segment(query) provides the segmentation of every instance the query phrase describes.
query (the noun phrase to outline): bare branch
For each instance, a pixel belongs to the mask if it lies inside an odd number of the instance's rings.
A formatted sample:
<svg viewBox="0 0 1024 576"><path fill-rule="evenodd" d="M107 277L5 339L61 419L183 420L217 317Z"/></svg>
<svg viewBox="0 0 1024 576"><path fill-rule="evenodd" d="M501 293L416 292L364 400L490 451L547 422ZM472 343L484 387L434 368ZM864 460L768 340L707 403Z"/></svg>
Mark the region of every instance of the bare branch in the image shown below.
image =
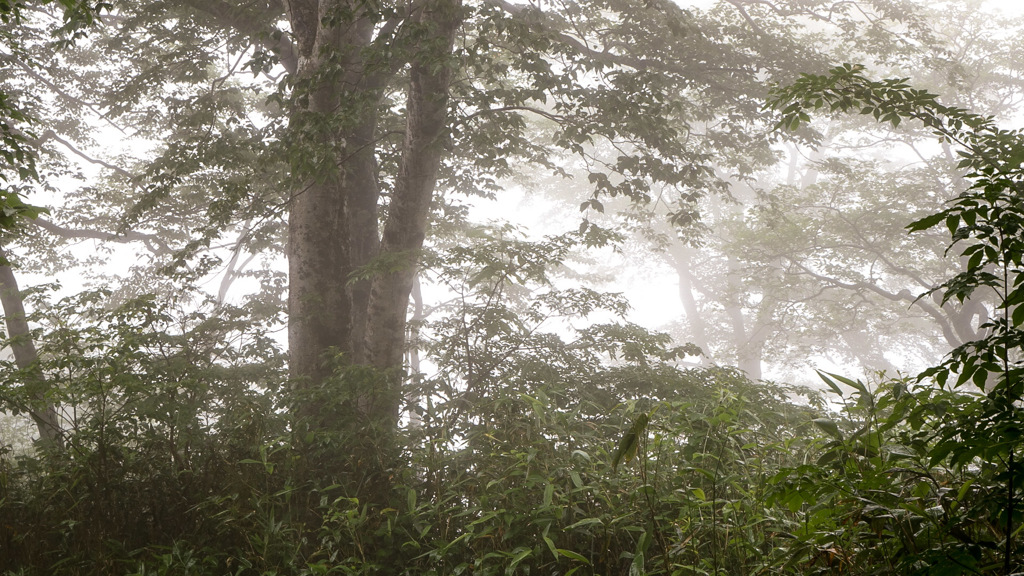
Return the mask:
<svg viewBox="0 0 1024 576"><path fill-rule="evenodd" d="M815 272L796 260L789 259L791 263L805 274L834 287L855 291L869 291L891 301L905 301L911 306L916 305L932 318L941 328L945 338L951 346L955 347L964 344L957 335L950 324L947 315L921 298L916 298L910 291L905 289L895 294L882 288L872 282L845 282Z"/></svg>
<svg viewBox="0 0 1024 576"><path fill-rule="evenodd" d="M148 234L130 230L119 234L95 230L75 229L58 225L40 218L29 221L52 234L65 238L84 239L94 239L120 243L141 242L145 244L149 250L155 254L166 254L174 251L157 234Z"/></svg>
<svg viewBox="0 0 1024 576"><path fill-rule="evenodd" d="M122 168L99 159L87 155L73 144L57 135L53 130L48 130L40 136L38 140L40 144L50 140L56 141L61 144L71 152L90 163L98 165L108 169L130 180L134 178L132 174Z"/></svg>

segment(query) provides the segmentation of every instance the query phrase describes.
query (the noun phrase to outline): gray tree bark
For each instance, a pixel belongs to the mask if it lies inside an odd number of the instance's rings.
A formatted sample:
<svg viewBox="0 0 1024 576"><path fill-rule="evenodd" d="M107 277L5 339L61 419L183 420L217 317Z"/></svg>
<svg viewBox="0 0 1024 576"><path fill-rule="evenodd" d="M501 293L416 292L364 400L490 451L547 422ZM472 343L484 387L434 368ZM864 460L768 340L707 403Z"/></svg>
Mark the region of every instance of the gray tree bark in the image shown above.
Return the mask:
<svg viewBox="0 0 1024 576"><path fill-rule="evenodd" d="M330 429L340 434L346 447L351 479L361 497L380 503L386 496L402 394L401 383L407 310L417 259L426 237L427 222L447 133L454 36L462 21L460 0L430 0L405 6L405 13L379 26L360 0L287 0L286 7L298 48L295 107L292 111L292 132L300 138L296 154L330 154L329 161L313 166L301 187L293 191L289 216L289 336L290 372L297 388L314 392L297 410L311 428ZM407 85L406 124L400 165L381 228L378 210L380 195L376 157L379 117L386 86ZM334 373L340 365L372 367L372 372L353 379ZM329 383L341 401L319 401L314 393ZM385 43L388 53L405 54L398 63L380 59L377 43Z"/></svg>
<svg viewBox="0 0 1024 576"><path fill-rule="evenodd" d="M0 302L3 308L4 318L16 365L26 376L25 386L28 405L21 407L27 410L37 427L39 434L39 441L43 446L61 448L63 443L59 415L53 402L48 396L49 385L39 363L39 358L29 327L20 290L4 249L0 247L0 293Z"/></svg>

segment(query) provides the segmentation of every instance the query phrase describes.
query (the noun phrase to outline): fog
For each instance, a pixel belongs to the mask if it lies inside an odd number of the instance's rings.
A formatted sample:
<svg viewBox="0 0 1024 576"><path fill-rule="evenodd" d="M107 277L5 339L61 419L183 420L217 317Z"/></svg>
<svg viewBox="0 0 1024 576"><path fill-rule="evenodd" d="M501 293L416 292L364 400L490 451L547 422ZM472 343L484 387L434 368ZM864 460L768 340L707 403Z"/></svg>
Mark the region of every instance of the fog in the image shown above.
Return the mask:
<svg viewBox="0 0 1024 576"><path fill-rule="evenodd" d="M639 202L597 197L608 206L603 212L576 208L592 194L586 173L593 168L568 156L554 160L563 176L555 176L525 162L500 174L487 191L439 190L439 197L469 209L470 225L510 223L532 239L568 232L586 221L623 232L622 240L606 247L580 251L563 285L585 285L626 295L631 307L625 319L700 346L707 355L698 362L727 366L744 364L753 377L805 383L816 381L815 367L864 377L880 370L914 373L934 363L946 350L963 342L962 334L949 338L950 322L976 326L979 320L935 316L901 294L919 295L940 279L895 261L904 241L894 229L910 221L898 203L919 201L875 189L859 200L849 177L866 186L872 170L904 189L944 153L927 134L881 130L870 124L823 118L813 127L827 134L823 146L773 143L774 162L729 158L713 168L724 187L713 192L697 189L700 226L676 232L661 222L679 189L652 187L648 199ZM31 241L13 251L26 262L18 268L23 286L60 284L50 298L72 295L85 288L105 287L124 298L156 289L170 294L180 290L170 277L151 273L204 228L201 199L216 200L216 179L203 180L222 168L197 166L187 200L164 199L141 184L179 128L145 125L160 118L161 101L188 87L168 83L161 93L139 94L135 112L113 108L87 79L99 76L102 66L81 59L79 86L61 86L44 77L56 68L11 78L44 107L60 111L42 131L46 178L26 194L31 202L51 209L47 219L64 228L61 234L29 226ZM879 75L904 76L954 102L1013 123L1020 115L1011 29L991 28L981 13L1021 15L1017 2L929 2L924 10L933 21L935 47L925 46L900 24L887 28L913 48L891 61L865 38L838 38L839 24L797 11L787 18L819 35L844 60L875 61ZM205 295L237 305L285 275L288 266L281 250L247 245L255 232L251 225L279 215L257 214L215 232L207 252L197 251L181 262L198 291L186 299L198 303ZM818 235L840 225L866 242L882 243L881 253L868 257L869 245L824 247L772 245L799 239L766 237L756 221L767 202L787 202ZM257 131L273 125L259 104L285 69L270 67L265 77L237 73L252 54L223 44L206 66L222 64L236 71L230 82L252 94L254 108L235 118ZM752 7L707 1L679 5L723 19L750 19ZM894 209L887 231L861 230L842 214ZM719 119L711 115L690 124L690 137L725 138ZM101 44L96 33L51 66L69 67ZM131 242L126 221L138 209L142 218L136 238L163 238L160 250L152 241ZM428 309L451 296L442 286L424 283ZM141 193L155 199L163 212L150 215L137 208ZM798 258L784 263L786 255L743 257L774 248L797 251ZM797 196L810 184L818 198L779 198L778 186ZM527 115L540 139L551 130L542 117ZM620 153L594 142L594 160ZM871 27L871 16L855 11L847 17ZM914 69L914 58L948 63ZM920 191L935 200L956 190ZM711 154L740 152L702 145ZM274 337L284 347L288 346L283 327ZM833 173L817 171L817 163L828 161ZM887 235L866 240L865 233Z"/></svg>
<svg viewBox="0 0 1024 576"><path fill-rule="evenodd" d="M1006 1L656 0L208 0L0 1L0 574L492 575L1021 574L1024 566L1020 534L1024 485L1024 234L1024 4Z"/></svg>

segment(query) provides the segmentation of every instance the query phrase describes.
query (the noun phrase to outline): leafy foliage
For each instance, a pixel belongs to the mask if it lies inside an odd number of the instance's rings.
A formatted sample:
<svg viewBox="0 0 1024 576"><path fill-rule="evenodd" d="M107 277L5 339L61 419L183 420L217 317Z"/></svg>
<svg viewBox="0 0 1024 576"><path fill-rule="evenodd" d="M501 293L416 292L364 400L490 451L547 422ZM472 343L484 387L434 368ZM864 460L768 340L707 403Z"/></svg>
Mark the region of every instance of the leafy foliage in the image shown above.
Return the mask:
<svg viewBox="0 0 1024 576"><path fill-rule="evenodd" d="M781 124L793 128L810 119L808 109L826 108L832 111L857 111L896 126L905 118L920 121L943 141L957 146L970 186L940 211L907 225L911 233L944 225L953 240L947 251L958 251L965 269L939 286L942 302L967 299L977 290L990 290L997 301L992 319L982 324L983 337L954 349L943 363L920 374L918 381L933 379L943 392L942 413L952 402L958 409L935 420L917 414L915 432L925 423L934 427L934 433L916 437L927 448L919 454L929 462L923 474L932 478L933 466L946 463L949 475L972 478L958 488L959 501L978 483L979 499L966 506L963 513L950 517L951 506L941 507L942 521L934 517L932 523L942 533L937 548L930 539L923 553L911 546L911 560L930 567L939 558L955 563L951 573L1000 570L1009 575L1023 564L1014 538L1021 524L1021 491L1024 484L1020 460L1022 419L1021 406L1024 395L1019 364L1022 350L1021 329L1024 318L1019 305L1024 302L1021 234L1024 137L1020 131L999 129L993 119L940 104L934 95L913 88L901 79L875 81L863 76L863 67L847 65L833 69L828 76L806 76L790 87L779 91L772 105L782 111ZM953 546L942 542L947 533L959 541ZM900 418L914 409L901 406ZM958 393L966 385L975 389ZM866 396L862 385L857 391Z"/></svg>
<svg viewBox="0 0 1024 576"><path fill-rule="evenodd" d="M0 187L0 230L12 230L17 225L19 217L36 218L44 209L26 204L18 191L20 182L38 179L36 151L30 141L37 137L28 129L34 120L17 97L5 90L0 90ZM78 0L59 0L64 23L51 31L58 45L66 46L84 35L86 30L92 25L96 14L103 9L108 10L113 6L106 2L93 2ZM10 31L22 25L23 12L36 1L28 4L20 0L3 0L0 4L0 44L13 58L26 62L32 62L18 35ZM38 4L50 4L54 0L44 0Z"/></svg>
<svg viewBox="0 0 1024 576"><path fill-rule="evenodd" d="M56 304L43 313L44 371L56 384L56 401L71 411L66 451L3 460L4 565L30 573L182 573L375 574L671 572L678 566L754 567L766 561L760 551L772 549L768 512L758 504L768 486L769 473L798 455L804 442L793 434L815 409L790 402L788 389L755 385L728 369L680 371L665 362L679 355L664 338L639 330L581 329L573 342L538 327L550 310L572 316L601 302L618 308L617 298L584 291L522 292L507 280L516 253L551 254L551 244L501 241L489 251L469 253L458 249L439 254L437 266L453 265L477 279L470 294L457 302L463 322L430 325L435 358L459 358L426 380L416 424L409 427L390 508L369 507L354 497L336 469L309 465L340 457L348 444L325 429L307 434L295 412L281 410L293 400L280 389L277 350L243 310L183 314L148 298L105 309L105 293L89 294ZM634 460L614 466L612 437L637 418ZM372 372L344 369L337 377L374 382ZM17 370L10 370L4 394L19 394ZM547 276L547 265L531 263L534 282ZM620 364L601 367L612 354ZM458 368L479 367L473 375Z"/></svg>
<svg viewBox="0 0 1024 576"><path fill-rule="evenodd" d="M1022 521L1020 338L1024 299L1019 191L1024 149L1019 133L999 130L991 120L949 106L899 80L872 82L855 65L799 80L774 100L785 127L802 127L813 108L861 112L893 125L915 118L961 150L971 187L943 210L909 226L914 231L946 226L966 267L937 294L943 304L991 290L999 301L981 339L963 346L917 381L899 378L870 385L834 374L821 377L843 403L836 409L811 390L750 381L735 369L679 366L701 350L625 321L626 299L582 286L570 265L578 250L616 243L621 237L589 222L574 231L532 240L505 226L462 229L453 242L437 234L422 256L423 275L451 297L414 321L414 352L427 358L407 389L387 388L394 375L332 357L330 378L312 390L285 386L284 361L273 332L279 325L281 278L264 269L262 292L237 308L181 282L203 278L219 262L203 252L226 228L243 219L231 266L244 246L277 250L281 224L277 186L290 183L280 152L301 177L331 166L315 121L282 131L287 82L257 121L242 121L267 85L240 85L222 79L209 45L223 43L232 57L254 51L249 68L266 75L285 57L272 11L252 3L233 22L257 22L260 32L241 35L171 3L125 3L121 14L129 24L97 40L133 55L111 91L111 113L134 119L168 142L137 174L120 173L81 217L139 235L178 273L159 296L100 290L57 301L35 297L39 359L31 368L52 383L48 398L62 413L66 448L0 453L0 567L9 574L740 574L961 574L1018 572L1023 559L1017 541ZM690 147L681 135L693 126L756 107L759 31L738 27L735 20L702 20L668 5L626 3L568 4L564 13L492 2L472 6L457 49L463 75L454 86L452 152L443 171L450 191L493 193L519 157L561 174L560 160L529 139L523 112L543 118L554 144L583 161L593 193L582 209L600 211L609 196L647 203L661 185L680 194L670 219L693 226L695 197L722 184L711 164L712 150L729 151L728 165L745 177L752 167L739 151L755 139ZM404 401L401 429L367 422L311 422L313 409L336 414L385 388L395 406ZM401 102L382 98L381 189L392 193ZM26 372L5 360L0 401L14 411L29 404ZM403 266L384 257L337 281L355 283ZM748 83L734 94L689 98L735 73ZM652 39L652 60L639 62L617 48ZM435 225L451 233L458 209L442 201ZM744 124L733 118L705 135L711 142ZM608 40L603 51L579 46L579 38ZM784 48L760 46L768 54L804 61ZM605 167L596 140L618 152ZM140 193L130 198L113 192L119 183ZM153 216L161 209L180 217L173 223ZM719 58L713 74L705 69L707 53ZM285 150L281 138L310 139ZM711 22L721 37L698 33ZM699 55L680 64L672 54Z"/></svg>

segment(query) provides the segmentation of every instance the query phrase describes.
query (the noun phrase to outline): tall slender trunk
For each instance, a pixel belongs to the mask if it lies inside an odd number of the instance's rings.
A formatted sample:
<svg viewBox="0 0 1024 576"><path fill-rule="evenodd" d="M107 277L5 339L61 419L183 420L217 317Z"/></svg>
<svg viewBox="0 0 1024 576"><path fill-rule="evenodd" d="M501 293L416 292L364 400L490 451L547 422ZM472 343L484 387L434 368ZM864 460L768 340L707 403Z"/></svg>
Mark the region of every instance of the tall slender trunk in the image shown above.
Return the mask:
<svg viewBox="0 0 1024 576"><path fill-rule="evenodd" d="M669 251L670 263L676 272L678 280L678 294L684 309L686 323L689 329L688 338L699 347L709 360L712 356L713 352L710 348L707 335L706 322L701 314L694 294L695 290L693 276L692 263L695 249L682 243L677 243L672 245Z"/></svg>
<svg viewBox="0 0 1024 576"><path fill-rule="evenodd" d="M407 123L402 159L381 242L381 254L394 261L391 271L374 276L370 298L370 314L373 320L368 326L367 341L370 363L381 369L390 369L401 366L407 309L416 271L415 262L425 240L428 215L440 164L446 146L449 95L452 73L451 56L455 33L461 21L461 6L458 0L436 0L424 8L418 19L429 39L412 60L407 106Z"/></svg>
<svg viewBox="0 0 1024 576"><path fill-rule="evenodd" d="M744 372L750 380L756 381L761 379L764 348L771 331L771 318L774 312L774 302L764 300L759 304L752 320L753 326L749 327L742 303L745 292L740 284L741 272L741 263L730 255L727 263L728 299L724 304L731 329L729 338L736 350L737 367Z"/></svg>
<svg viewBox="0 0 1024 576"><path fill-rule="evenodd" d="M3 308L5 322L16 364L25 376L24 384L26 391L27 410L37 427L41 444L48 447L62 447L62 433L59 416L54 403L47 395L49 391L49 384L39 364L39 359L28 324L22 297L13 271L9 264L5 250L0 245L0 261L6 263L0 265L0 302Z"/></svg>

